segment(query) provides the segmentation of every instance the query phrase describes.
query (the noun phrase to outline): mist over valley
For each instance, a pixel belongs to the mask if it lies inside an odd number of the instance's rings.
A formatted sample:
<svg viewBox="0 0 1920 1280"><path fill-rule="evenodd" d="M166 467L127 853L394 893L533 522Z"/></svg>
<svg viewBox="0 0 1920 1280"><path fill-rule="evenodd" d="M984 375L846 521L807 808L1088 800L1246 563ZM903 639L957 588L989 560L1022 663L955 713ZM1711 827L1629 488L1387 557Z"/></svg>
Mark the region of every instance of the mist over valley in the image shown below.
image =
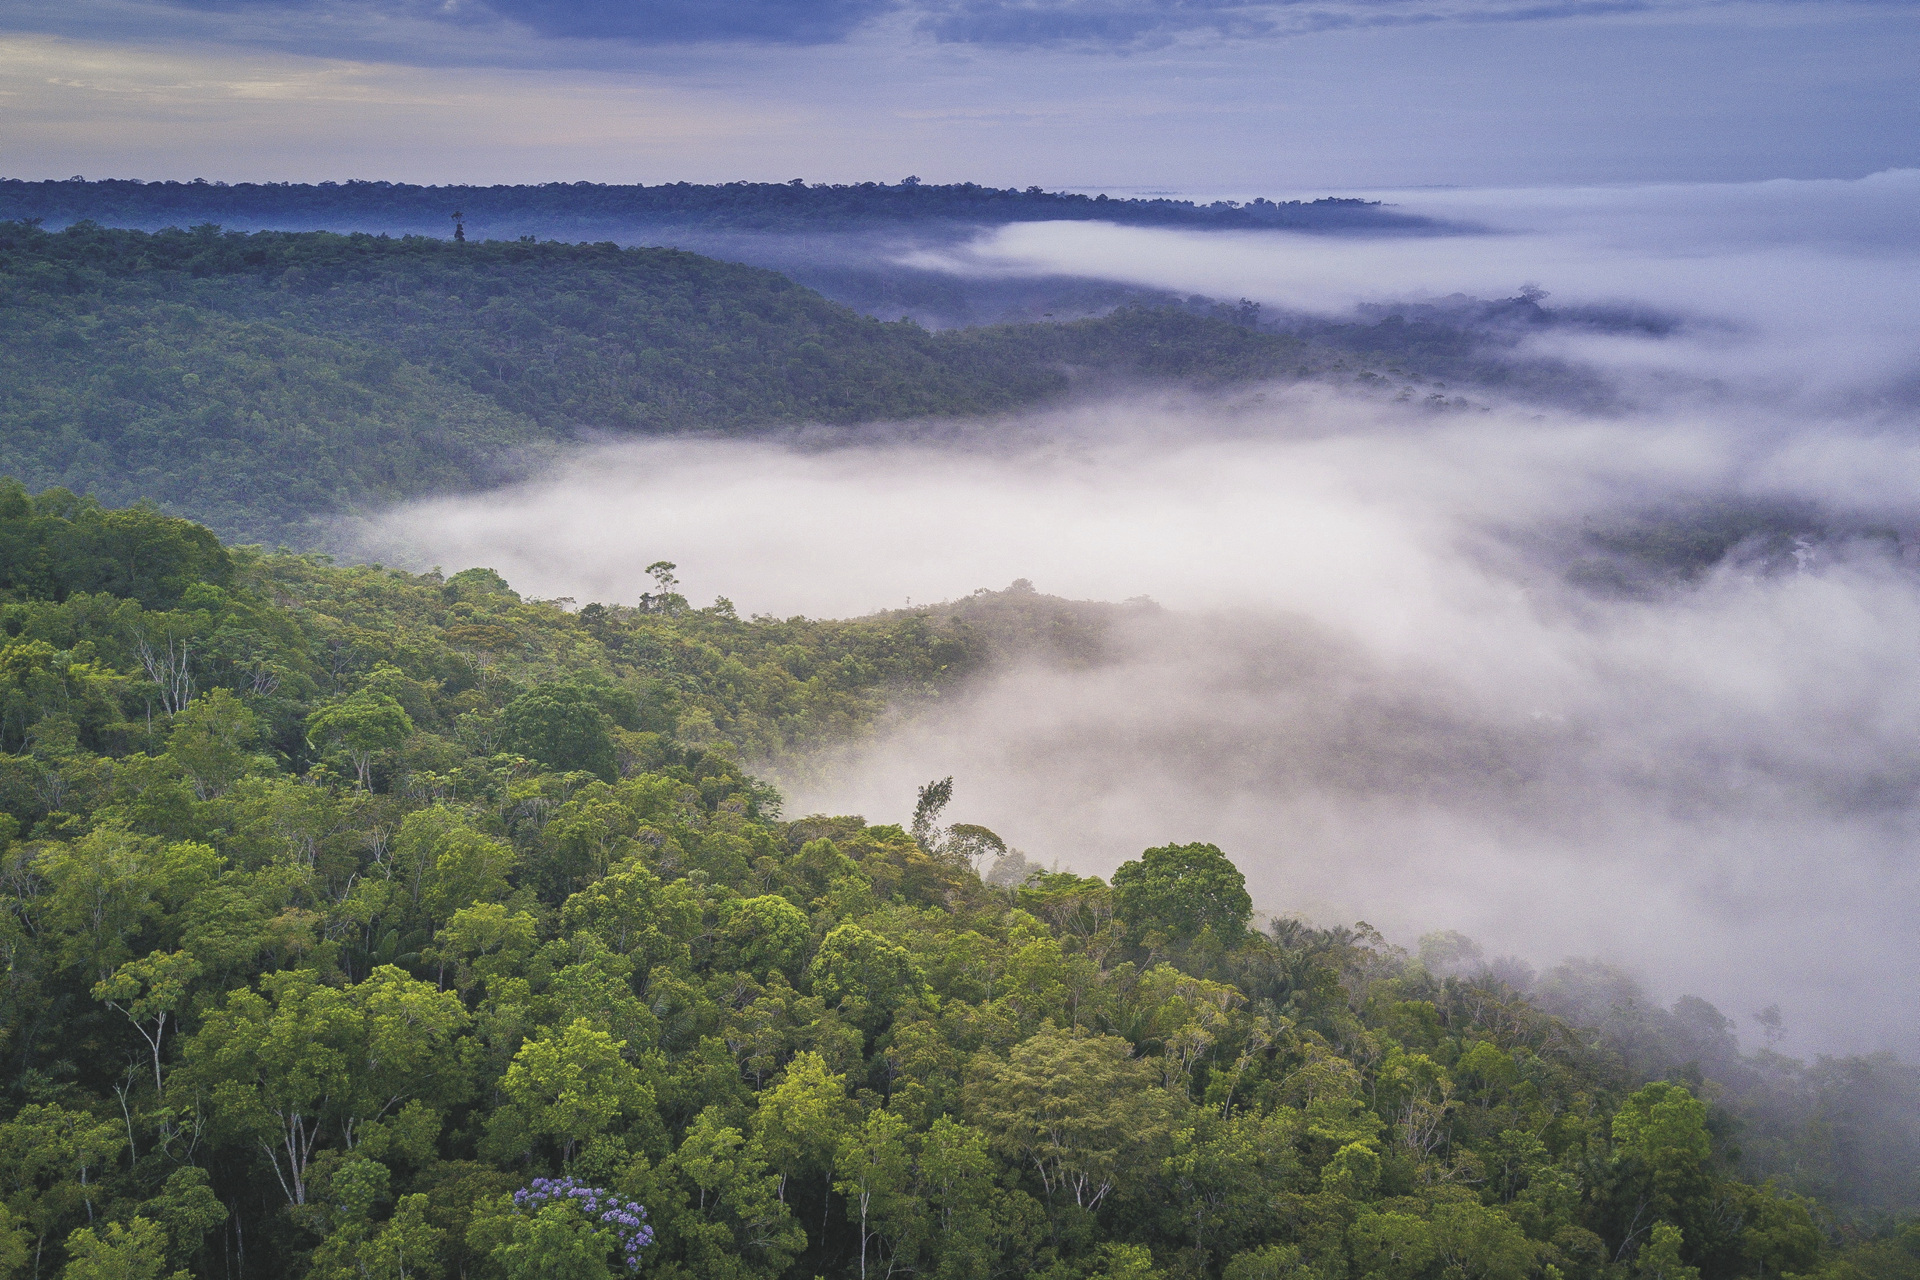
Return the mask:
<svg viewBox="0 0 1920 1280"><path fill-rule="evenodd" d="M10 343L0 360L0 951L9 959L0 1152L92 1123L70 1166L43 1161L1 1204L0 1280L33 1248L83 1262L97 1249L213 1275L522 1280L891 1273L1060 1280L1910 1280L1920 1252L1920 934L1920 291L1919 170L1846 181L1410 190L1292 199L1114 198L933 183L460 189L483 214L419 223L446 192L422 187L3 182L0 245ZM620 221L644 199L678 203L681 223ZM170 227L166 209L233 213L228 226Z"/></svg>
<svg viewBox="0 0 1920 1280"><path fill-rule="evenodd" d="M761 441L690 440L596 445L530 485L399 509L360 526L369 553L418 565L490 565L526 591L581 600L632 600L652 559L670 558L694 598L728 597L743 614L847 616L954 600L1019 579L1066 599L1153 601L1127 613L1096 656L1065 664L1020 658L829 761L779 761L802 808L896 815L920 777L952 773L971 813L1041 860L1104 875L1141 839L1207 838L1243 857L1261 910L1373 921L1403 941L1449 926L1545 968L1569 954L1592 954L1640 971L1669 996L1699 990L1736 1017L1779 1003L1803 1048L1910 1048L1911 904L1915 780L1914 503L1911 174L1856 183L1572 193L1443 193L1424 206L1473 231L1355 240L1037 224L992 233L947 267L1008 278L1068 270L1176 291L1233 286L1299 325L1365 318L1476 333L1477 380L1445 381L1397 362L1308 384L1217 392L1126 390L1044 413L944 425L808 429ZM1499 274L1526 276L1536 292L1489 312Z"/></svg>

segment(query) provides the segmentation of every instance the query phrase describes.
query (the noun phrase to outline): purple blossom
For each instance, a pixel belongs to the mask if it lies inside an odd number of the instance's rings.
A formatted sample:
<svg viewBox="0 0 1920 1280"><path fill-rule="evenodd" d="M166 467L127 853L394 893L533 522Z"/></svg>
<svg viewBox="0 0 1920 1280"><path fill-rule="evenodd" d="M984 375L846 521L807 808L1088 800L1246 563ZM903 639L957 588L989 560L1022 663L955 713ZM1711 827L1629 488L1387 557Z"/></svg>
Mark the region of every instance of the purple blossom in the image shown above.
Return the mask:
<svg viewBox="0 0 1920 1280"><path fill-rule="evenodd" d="M572 1202L597 1229L612 1235L611 1247L617 1251L631 1273L640 1269L640 1251L652 1243L655 1231L646 1223L647 1209L635 1202L620 1202L606 1189L581 1185L574 1178L534 1178L528 1187L515 1192L512 1198L515 1211L536 1212L549 1202Z"/></svg>

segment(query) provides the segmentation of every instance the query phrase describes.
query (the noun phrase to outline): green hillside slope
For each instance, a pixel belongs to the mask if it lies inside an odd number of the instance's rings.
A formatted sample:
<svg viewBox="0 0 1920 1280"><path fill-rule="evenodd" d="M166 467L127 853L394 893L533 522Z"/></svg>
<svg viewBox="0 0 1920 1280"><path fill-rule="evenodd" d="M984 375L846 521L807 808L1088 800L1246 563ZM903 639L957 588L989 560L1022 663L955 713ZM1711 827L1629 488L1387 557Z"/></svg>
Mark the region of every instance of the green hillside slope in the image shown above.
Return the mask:
<svg viewBox="0 0 1920 1280"><path fill-rule="evenodd" d="M1608 1039L1548 1016L1501 980L1415 959L1366 928L1254 927L1241 873L1211 845L1149 848L1106 883L998 857L993 833L943 819L948 787L929 785L911 827L790 814L737 761L858 734L888 701L951 684L1029 626L1054 631L1064 604L1025 597L984 627L992 601L842 623L754 620L688 607L667 582L639 608L578 610L521 599L485 569L445 579L229 549L182 521L0 485L0 1276L496 1280L930 1276L1254 1280L1711 1280L1912 1276L1920 1231L1841 1200L1825 1207L1747 1173L1722 1088L1688 1067L1646 1082ZM1838 1064L1845 1090L1766 1054L1780 1096L1806 1095L1775 1167L1804 1186L1856 1161L1857 1097L1876 1063ZM1911 1160L1873 1171L1880 1206L1912 1212ZM1066 630L1076 652L1098 628L1097 609Z"/></svg>
<svg viewBox="0 0 1920 1280"><path fill-rule="evenodd" d="M1069 365L1158 377L1170 360L1195 376L1291 375L1301 363L1302 343L1211 317L1168 311L1149 324L1121 319L943 335L862 316L774 273L675 251L511 242L472 243L322 234L111 231L84 225L54 235L19 223L0 226L0 471L35 486L58 484L119 504L147 497L236 537L300 540L308 518L447 489L480 486L523 471L563 441L594 432L746 431L784 424L983 414L1037 403L1066 389Z"/></svg>

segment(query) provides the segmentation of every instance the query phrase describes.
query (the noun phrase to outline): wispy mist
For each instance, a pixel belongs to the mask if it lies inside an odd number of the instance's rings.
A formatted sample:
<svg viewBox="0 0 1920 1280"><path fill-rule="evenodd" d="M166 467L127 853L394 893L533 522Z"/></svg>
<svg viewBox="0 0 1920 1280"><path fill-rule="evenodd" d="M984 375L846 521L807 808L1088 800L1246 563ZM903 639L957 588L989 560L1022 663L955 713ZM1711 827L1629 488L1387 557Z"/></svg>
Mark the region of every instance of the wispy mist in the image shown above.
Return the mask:
<svg viewBox="0 0 1920 1280"><path fill-rule="evenodd" d="M1022 577L1066 597L1155 599L1113 634L1107 661L1088 667L1017 666L809 776L793 806L897 818L926 777L955 774L963 810L1038 858L1101 873L1152 842L1208 838L1242 862L1264 910L1366 919L1402 937L1451 926L1546 964L1575 951L1643 966L1662 986L1700 990L1739 1013L1779 1000L1818 1044L1907 1043L1895 1013L1915 996L1912 844L1920 825L1920 588L1905 563L1914 489L1920 450L1830 423L1809 434L1742 418L1600 422L1493 411L1443 414L1313 392L1271 392L1232 403L1099 404L1007 428L998 438L841 444L690 442L607 446L539 485L397 513L381 533L449 566L487 562L538 594L632 600L652 559L673 558L696 597L726 594L744 611L844 614L953 597ZM1794 512L1704 572L1643 553L1630 535L1649 510L1722 510Z"/></svg>
<svg viewBox="0 0 1920 1280"><path fill-rule="evenodd" d="M652 560L673 559L694 598L730 597L743 613L846 615L953 599L1021 579L1060 597L1145 603L1119 613L1096 663L1009 662L954 698L828 760L786 770L792 808L902 818L919 782L953 773L957 816L991 826L1034 858L1097 873L1164 840L1215 840L1244 867L1262 910L1375 923L1400 940L1451 927L1542 965L1586 953L1638 968L1669 996L1697 991L1740 1018L1778 1001L1799 1049L1920 1048L1909 1011L1920 992L1920 867L1920 440L1911 406L1915 174L1861 183L1627 193L1431 193L1425 210L1490 228L1482 233L1366 243L1120 230L1012 228L953 269L1063 271L1324 308L1533 278L1573 301L1662 308L1684 322L1635 337L1540 336L1630 392L1606 417L1506 406L1486 387L1441 402L1329 387L1270 387L1217 398L1145 392L1018 420L755 441L685 440L599 445L535 484L391 512L364 531L375 551L450 568L487 563L538 595L632 601Z"/></svg>
<svg viewBox="0 0 1920 1280"><path fill-rule="evenodd" d="M1557 303L1651 306L1683 322L1678 332L1595 334L1561 329L1541 333L1530 344L1535 353L1601 364L1649 403L1683 391L1774 402L1787 395L1817 403L1840 397L1864 407L1894 395L1911 403L1920 350L1914 339L1920 303L1920 170L1907 168L1856 180L1599 188L1378 192L1396 208L1454 225L1453 234L1339 239L1283 232L1203 234L1161 229L1028 224L997 229L960 248L927 248L909 256L912 265L987 276L1094 275L1148 287L1250 299L1289 310L1339 314L1358 304L1465 294L1499 298L1528 282L1546 288Z"/></svg>

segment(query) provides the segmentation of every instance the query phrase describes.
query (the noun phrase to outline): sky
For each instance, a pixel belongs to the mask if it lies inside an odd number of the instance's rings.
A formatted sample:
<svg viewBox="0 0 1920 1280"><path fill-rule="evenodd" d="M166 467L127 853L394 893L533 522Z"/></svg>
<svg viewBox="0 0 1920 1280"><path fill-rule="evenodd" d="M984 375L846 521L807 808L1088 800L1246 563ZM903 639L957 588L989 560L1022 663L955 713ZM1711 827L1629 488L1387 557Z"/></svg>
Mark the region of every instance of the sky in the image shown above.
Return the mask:
<svg viewBox="0 0 1920 1280"><path fill-rule="evenodd" d="M1920 6L1905 0L721 0L5 0L0 10L0 175L280 180L551 181L893 180L900 177L1089 189L1152 187L1275 194L1439 185L1502 186L1849 178L1920 163Z"/></svg>

